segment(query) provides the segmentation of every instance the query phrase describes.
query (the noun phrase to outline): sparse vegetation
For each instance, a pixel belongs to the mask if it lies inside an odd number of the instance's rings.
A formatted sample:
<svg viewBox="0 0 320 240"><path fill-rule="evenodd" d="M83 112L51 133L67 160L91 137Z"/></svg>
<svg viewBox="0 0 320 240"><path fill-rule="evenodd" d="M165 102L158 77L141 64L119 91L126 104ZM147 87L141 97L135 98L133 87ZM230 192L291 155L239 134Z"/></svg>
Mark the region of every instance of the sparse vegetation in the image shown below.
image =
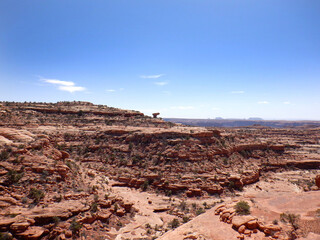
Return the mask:
<svg viewBox="0 0 320 240"><path fill-rule="evenodd" d="M283 213L281 214L280 215L280 220L283 222L291 224L291 225L294 229L294 230L298 229L299 225L298 227L298 221L300 217L301 216L291 213Z"/></svg>
<svg viewBox="0 0 320 240"><path fill-rule="evenodd" d="M176 218L175 218L170 222L169 222L168 226L173 229L177 228L180 224L179 220Z"/></svg>
<svg viewBox="0 0 320 240"><path fill-rule="evenodd" d="M33 199L35 203L38 203L43 197L44 199L45 194L42 190L34 188L31 188L28 196L29 198Z"/></svg>
<svg viewBox="0 0 320 240"><path fill-rule="evenodd" d="M9 154L7 150L5 149L1 151L0 156L0 161L5 161L9 158Z"/></svg>
<svg viewBox="0 0 320 240"><path fill-rule="evenodd" d="M7 233L1 233L0 231L0 240L9 240L13 239L13 236L11 234Z"/></svg>
<svg viewBox="0 0 320 240"><path fill-rule="evenodd" d="M190 221L190 217L186 216L183 216L182 221L183 219L183 223L188 223L186 222Z"/></svg>
<svg viewBox="0 0 320 240"><path fill-rule="evenodd" d="M249 204L245 201L239 201L235 206L236 213L238 213L240 215L249 215L250 213L250 208Z"/></svg>
<svg viewBox="0 0 320 240"><path fill-rule="evenodd" d="M74 235L77 235L82 227L83 226L74 219L71 223L70 228L70 229Z"/></svg>
<svg viewBox="0 0 320 240"><path fill-rule="evenodd" d="M206 211L201 207L196 210L196 214L197 216L204 213Z"/></svg>
<svg viewBox="0 0 320 240"><path fill-rule="evenodd" d="M91 204L90 211L94 213L95 212L97 212L98 208L98 203L96 202L94 202Z"/></svg>
<svg viewBox="0 0 320 240"><path fill-rule="evenodd" d="M22 178L24 174L22 173L18 173L17 171L13 170L9 170L7 173L7 184L14 184L18 183L21 178Z"/></svg>

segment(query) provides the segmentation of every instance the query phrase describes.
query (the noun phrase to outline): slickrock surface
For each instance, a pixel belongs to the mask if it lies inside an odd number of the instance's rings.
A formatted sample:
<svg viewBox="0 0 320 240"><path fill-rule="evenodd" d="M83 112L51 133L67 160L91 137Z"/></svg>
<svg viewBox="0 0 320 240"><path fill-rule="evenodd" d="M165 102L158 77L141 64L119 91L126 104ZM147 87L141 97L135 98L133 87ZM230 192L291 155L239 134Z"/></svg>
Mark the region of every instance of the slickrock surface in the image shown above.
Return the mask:
<svg viewBox="0 0 320 240"><path fill-rule="evenodd" d="M277 129L258 127L234 128L210 128L185 126L146 116L136 111L124 110L83 102L37 103L18 103L2 102L0 112L0 237L22 239L205 239L258 239L306 237L320 235L319 219L320 155L319 128L292 129ZM229 204L242 199L250 203L252 219L240 226L232 225L236 218L233 206L219 216L214 214L216 205L223 202ZM288 223L280 223L281 213L300 215L296 230Z"/></svg>

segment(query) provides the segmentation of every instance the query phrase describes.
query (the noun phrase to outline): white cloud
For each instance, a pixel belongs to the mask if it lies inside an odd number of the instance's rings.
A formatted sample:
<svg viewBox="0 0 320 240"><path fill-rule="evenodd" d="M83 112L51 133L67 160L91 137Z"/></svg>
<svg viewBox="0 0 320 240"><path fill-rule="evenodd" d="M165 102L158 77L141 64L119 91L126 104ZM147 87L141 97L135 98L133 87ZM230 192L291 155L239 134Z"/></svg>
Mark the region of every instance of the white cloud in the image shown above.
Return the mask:
<svg viewBox="0 0 320 240"><path fill-rule="evenodd" d="M64 81L56 79L51 79L41 78L41 80L47 83L52 84L58 86L58 89L62 91L67 91L71 93L78 91L85 91L86 89L85 87L77 86L76 86L74 82L70 81Z"/></svg>
<svg viewBox="0 0 320 240"><path fill-rule="evenodd" d="M161 77L165 75L166 74L160 74L156 75L141 75L140 78L149 79L156 79Z"/></svg>
<svg viewBox="0 0 320 240"><path fill-rule="evenodd" d="M67 91L71 93L78 91L82 91L86 90L86 88L79 86L59 86L58 89L63 91Z"/></svg>
<svg viewBox="0 0 320 240"><path fill-rule="evenodd" d="M117 90L111 89L107 89L106 92L115 92Z"/></svg>
<svg viewBox="0 0 320 240"><path fill-rule="evenodd" d="M163 86L168 84L168 82L154 82L154 84L159 86Z"/></svg>
<svg viewBox="0 0 320 240"><path fill-rule="evenodd" d="M292 103L290 101L286 101L282 103L288 105Z"/></svg>
<svg viewBox="0 0 320 240"><path fill-rule="evenodd" d="M69 86L74 86L75 84L74 82L70 81L63 81L55 79L40 79L47 83L56 84L56 85Z"/></svg>
<svg viewBox="0 0 320 240"><path fill-rule="evenodd" d="M269 104L269 102L267 101L259 101L258 104Z"/></svg>
<svg viewBox="0 0 320 240"><path fill-rule="evenodd" d="M170 107L170 109L179 110L187 110L194 109L194 107L192 106L174 106Z"/></svg>
<svg viewBox="0 0 320 240"><path fill-rule="evenodd" d="M220 110L220 108L214 107L211 109L215 111Z"/></svg>
<svg viewBox="0 0 320 240"><path fill-rule="evenodd" d="M241 94L245 93L245 91L231 91L232 94Z"/></svg>

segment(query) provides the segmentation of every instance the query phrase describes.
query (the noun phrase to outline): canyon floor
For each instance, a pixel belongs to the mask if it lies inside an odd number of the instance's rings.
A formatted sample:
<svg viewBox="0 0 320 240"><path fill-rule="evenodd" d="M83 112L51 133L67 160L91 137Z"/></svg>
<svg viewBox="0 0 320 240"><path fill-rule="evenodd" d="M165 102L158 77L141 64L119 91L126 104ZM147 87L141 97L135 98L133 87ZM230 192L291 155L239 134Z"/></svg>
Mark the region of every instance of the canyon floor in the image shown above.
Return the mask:
<svg viewBox="0 0 320 240"><path fill-rule="evenodd" d="M182 239L305 239L312 240L320 238L320 128L309 126L301 128L271 128L259 126L236 128L212 128L185 126L146 116L139 112L119 109L84 102L28 103L0 102L0 239Z"/></svg>

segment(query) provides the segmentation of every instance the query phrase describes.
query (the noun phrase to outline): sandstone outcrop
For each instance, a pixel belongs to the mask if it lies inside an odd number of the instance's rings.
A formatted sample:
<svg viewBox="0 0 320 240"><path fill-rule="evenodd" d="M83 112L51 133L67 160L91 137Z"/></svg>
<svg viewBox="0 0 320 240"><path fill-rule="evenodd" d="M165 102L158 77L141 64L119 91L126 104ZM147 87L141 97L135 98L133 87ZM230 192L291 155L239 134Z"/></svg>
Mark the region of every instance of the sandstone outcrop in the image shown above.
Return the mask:
<svg viewBox="0 0 320 240"><path fill-rule="evenodd" d="M76 238L81 233L91 235L101 233L101 236L134 233L136 237L161 237L173 217L178 219L180 224L194 218L214 205L211 201L217 197L224 199L242 195L252 186L263 195L265 190L255 183L266 179L275 172L294 171L301 169L312 169L309 179L288 179L302 191L319 190L319 172L320 160L318 152L319 129L274 129L254 126L246 128L210 128L186 126L166 122L159 118L152 118L135 111L125 110L83 102L61 102L53 104L41 103L15 103L3 102L0 114L0 207L5 214L0 215L0 231L9 231L15 238L46 239ZM280 227L269 222L263 223L255 218L239 225L236 218L247 218L237 215L233 206L226 204L216 210L218 220L244 239L251 235L268 235L277 237ZM155 199L148 199L145 205L150 207L149 212L141 212L138 227L133 221L136 211L135 205L125 200L130 199L130 193L123 199L112 195L114 188L118 191L129 191L141 194L154 194L161 198L166 199L167 203L159 205ZM159 226L150 228L145 221L149 218ZM185 238L201 238L201 234L185 234ZM156 214L164 214L163 220L154 218ZM135 203L139 206L139 202L135 196Z"/></svg>

